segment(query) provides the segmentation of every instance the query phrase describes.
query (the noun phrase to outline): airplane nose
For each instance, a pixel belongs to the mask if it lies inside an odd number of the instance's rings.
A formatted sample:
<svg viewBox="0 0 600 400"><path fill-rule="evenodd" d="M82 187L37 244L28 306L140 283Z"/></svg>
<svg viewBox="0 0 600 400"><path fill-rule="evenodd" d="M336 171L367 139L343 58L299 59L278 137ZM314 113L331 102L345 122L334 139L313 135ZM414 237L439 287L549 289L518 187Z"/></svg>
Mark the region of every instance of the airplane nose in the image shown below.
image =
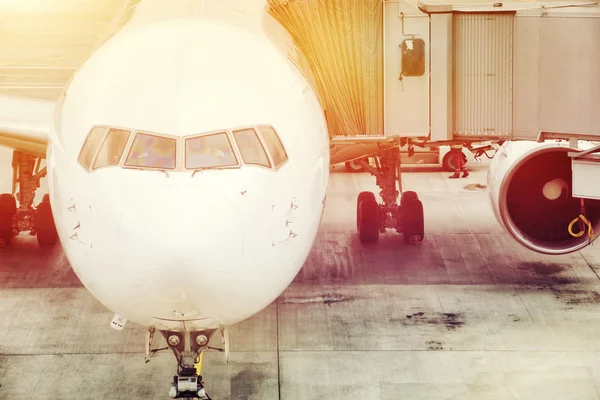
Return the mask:
<svg viewBox="0 0 600 400"><path fill-rule="evenodd" d="M243 250L242 220L236 207L230 199L220 194L189 186L167 186L135 194L123 210L119 233L122 267L131 272L153 270L164 267L170 270L177 269L207 269L225 271L232 271L239 265Z"/></svg>

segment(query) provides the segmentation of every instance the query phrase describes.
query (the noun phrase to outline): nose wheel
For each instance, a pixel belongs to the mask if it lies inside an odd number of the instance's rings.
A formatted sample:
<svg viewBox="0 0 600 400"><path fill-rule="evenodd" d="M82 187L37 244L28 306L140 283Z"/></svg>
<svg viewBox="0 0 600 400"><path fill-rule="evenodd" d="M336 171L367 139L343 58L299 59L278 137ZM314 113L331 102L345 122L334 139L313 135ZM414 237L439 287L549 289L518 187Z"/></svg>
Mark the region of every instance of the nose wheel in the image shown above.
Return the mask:
<svg viewBox="0 0 600 400"><path fill-rule="evenodd" d="M172 398L185 399L212 400L210 396L207 394L202 377L198 372L196 367L192 368L183 368L176 377L174 375L169 393L169 397ZM200 359L202 358L204 352L201 352Z"/></svg>

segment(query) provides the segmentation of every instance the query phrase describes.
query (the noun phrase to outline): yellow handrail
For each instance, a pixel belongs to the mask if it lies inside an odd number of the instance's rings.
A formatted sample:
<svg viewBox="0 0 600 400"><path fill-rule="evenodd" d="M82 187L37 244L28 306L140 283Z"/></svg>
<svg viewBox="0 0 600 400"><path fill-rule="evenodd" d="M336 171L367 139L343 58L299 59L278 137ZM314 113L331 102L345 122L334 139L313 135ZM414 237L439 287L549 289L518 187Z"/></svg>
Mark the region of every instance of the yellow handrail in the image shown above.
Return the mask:
<svg viewBox="0 0 600 400"><path fill-rule="evenodd" d="M581 231L577 233L573 232L573 227L580 219L587 227L587 231L589 239L592 239L594 236L594 230L592 224L583 214L585 212L584 203L584 199L581 199L581 211L580 215L571 222L568 227L568 231L570 235L577 238L582 236L585 233L586 229L582 229Z"/></svg>

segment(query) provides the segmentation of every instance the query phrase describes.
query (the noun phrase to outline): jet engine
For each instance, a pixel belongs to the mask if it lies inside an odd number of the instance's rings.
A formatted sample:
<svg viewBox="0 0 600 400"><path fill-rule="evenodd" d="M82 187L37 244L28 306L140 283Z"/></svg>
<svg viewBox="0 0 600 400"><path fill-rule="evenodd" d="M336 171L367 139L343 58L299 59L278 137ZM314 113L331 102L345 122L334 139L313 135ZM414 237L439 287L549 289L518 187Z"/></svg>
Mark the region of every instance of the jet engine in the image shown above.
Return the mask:
<svg viewBox="0 0 600 400"><path fill-rule="evenodd" d="M497 152L488 171L488 187L495 216L504 229L520 243L526 247L537 252L551 255L566 254L582 249L594 239L600 230L600 201L587 199L583 201L584 215L591 224L595 233L590 239L588 226L580 226L580 220L570 225L581 214L582 200L572 196L572 176L571 159L567 152L582 150L570 148L566 142L507 142ZM600 180L589 184L600 184Z"/></svg>

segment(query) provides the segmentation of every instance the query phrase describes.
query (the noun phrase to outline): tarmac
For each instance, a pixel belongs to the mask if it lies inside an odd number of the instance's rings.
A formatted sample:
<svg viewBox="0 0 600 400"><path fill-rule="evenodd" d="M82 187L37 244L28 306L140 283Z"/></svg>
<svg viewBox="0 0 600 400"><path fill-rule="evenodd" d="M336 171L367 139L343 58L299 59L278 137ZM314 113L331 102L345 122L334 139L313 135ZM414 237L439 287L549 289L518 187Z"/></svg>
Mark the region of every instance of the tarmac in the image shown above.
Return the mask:
<svg viewBox="0 0 600 400"><path fill-rule="evenodd" d="M385 233L375 245L360 245L355 226L356 195L365 189L379 192L370 174L332 173L324 220L312 252L292 285L271 305L253 317L230 328L231 360L226 364L222 353L212 352L205 355L203 376L212 399L386 400L495 399L600 400L600 252L597 245L566 256L544 256L525 249L504 232L493 217L486 190L486 166L472 166L473 173L467 179L449 180L446 173L430 170L403 173L405 190L416 190L424 204L426 235L422 245L405 245L400 234ZM120 332L109 327L113 314L96 301L76 278L59 246L51 249L39 248L35 239L21 234L11 246L0 250L0 399L166 399L176 364L171 352L158 352L147 365L144 361L145 329L130 323ZM2 167L0 189L6 190L8 172ZM163 347L157 335L154 346Z"/></svg>

